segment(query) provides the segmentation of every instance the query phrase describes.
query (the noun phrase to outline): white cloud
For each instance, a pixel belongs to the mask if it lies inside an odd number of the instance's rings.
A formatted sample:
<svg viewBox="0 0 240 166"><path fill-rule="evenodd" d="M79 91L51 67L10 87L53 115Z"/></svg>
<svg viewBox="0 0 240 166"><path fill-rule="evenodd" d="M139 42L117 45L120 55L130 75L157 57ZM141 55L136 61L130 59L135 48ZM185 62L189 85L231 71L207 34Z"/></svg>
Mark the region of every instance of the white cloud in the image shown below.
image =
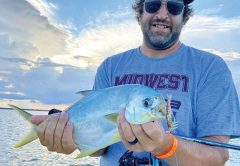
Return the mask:
<svg viewBox="0 0 240 166"><path fill-rule="evenodd" d="M214 15L219 14L219 11L220 13L224 6L222 5L224 4L220 4L214 8L212 8L204 9L197 13L197 15L206 15L204 16L209 15Z"/></svg>
<svg viewBox="0 0 240 166"><path fill-rule="evenodd" d="M14 88L13 84L10 84L5 86L6 89L10 89ZM1 82L1 78L0 80Z"/></svg>
<svg viewBox="0 0 240 166"><path fill-rule="evenodd" d="M48 14L41 15L41 12L31 5L26 1L22 0L13 0L9 1L5 0L4 5L0 5L0 38L4 38L0 41L0 45L6 45L9 49L5 51L5 54L0 54L3 55L17 57L21 57L25 56L29 59L34 59L39 56L46 57L50 57L57 54L67 52L66 47L66 41L69 36L68 32L55 26L49 21ZM47 9L50 13L51 9ZM39 1L35 3L41 3ZM2 47L1 50L4 50ZM8 54L6 52L9 51Z"/></svg>
<svg viewBox="0 0 240 166"><path fill-rule="evenodd" d="M203 16L197 15L192 18L189 21L184 29L183 33L181 37L182 41L183 41L188 44L201 49L209 49L216 50L222 52L240 52L240 40L238 40L240 37L240 17L226 18L219 17L215 16Z"/></svg>
<svg viewBox="0 0 240 166"><path fill-rule="evenodd" d="M21 96L25 96L24 93L19 92L15 92L5 91L4 92L0 92L0 94L9 95L14 95Z"/></svg>
<svg viewBox="0 0 240 166"><path fill-rule="evenodd" d="M139 28L137 22L127 21L129 22L124 22L117 24L92 28L84 30L76 37L72 38L69 42L69 50L71 50L71 54L67 55L57 55L50 59L57 63L71 64L71 65L83 68L95 68L99 65L102 60L111 55L139 46L141 43L142 36Z"/></svg>
<svg viewBox="0 0 240 166"><path fill-rule="evenodd" d="M73 36L68 42L68 47L71 53L67 55L57 55L52 58L53 61L57 63L71 64L71 65L83 68L93 67L96 68L102 60L109 56L141 45L142 35L139 27L135 20L134 21L130 21L108 24L107 25L83 30L78 36ZM239 49L240 41L235 39L240 37L240 23L239 18L230 18L226 19L219 17L201 16L197 15L192 18L184 29L182 36L182 41L188 44L201 49L208 50L221 56L227 59L236 59L240 58L240 47ZM104 17L109 16L106 13Z"/></svg>
<svg viewBox="0 0 240 166"><path fill-rule="evenodd" d="M47 17L45 18L50 18L52 21L54 16L55 16L54 11L58 9L56 8L58 8L56 4L51 3L44 0L25 0L27 1L39 11L40 11L40 15L43 16Z"/></svg>
<svg viewBox="0 0 240 166"><path fill-rule="evenodd" d="M62 67L57 67L53 68L60 74L63 74L64 70L64 68Z"/></svg>
<svg viewBox="0 0 240 166"><path fill-rule="evenodd" d="M231 31L237 29L239 29L240 25L240 17L226 18L225 18L217 16L196 15L194 16L193 16L187 24L187 28L188 32L199 32L209 30L222 31L223 29L226 31Z"/></svg>

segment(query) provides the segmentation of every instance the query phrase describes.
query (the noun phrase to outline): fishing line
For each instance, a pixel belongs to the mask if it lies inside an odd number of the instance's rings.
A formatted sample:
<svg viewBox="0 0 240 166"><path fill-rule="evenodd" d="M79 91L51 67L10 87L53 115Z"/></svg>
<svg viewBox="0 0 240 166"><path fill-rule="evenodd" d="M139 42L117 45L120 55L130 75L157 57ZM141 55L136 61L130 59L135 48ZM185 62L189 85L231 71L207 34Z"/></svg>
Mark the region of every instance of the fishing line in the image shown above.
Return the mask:
<svg viewBox="0 0 240 166"><path fill-rule="evenodd" d="M204 139L198 138L184 137L186 136L175 135L176 137L181 138L185 140L186 140L199 143L211 146L219 147L224 148L235 150L240 151L240 146L229 144L215 141L211 140Z"/></svg>

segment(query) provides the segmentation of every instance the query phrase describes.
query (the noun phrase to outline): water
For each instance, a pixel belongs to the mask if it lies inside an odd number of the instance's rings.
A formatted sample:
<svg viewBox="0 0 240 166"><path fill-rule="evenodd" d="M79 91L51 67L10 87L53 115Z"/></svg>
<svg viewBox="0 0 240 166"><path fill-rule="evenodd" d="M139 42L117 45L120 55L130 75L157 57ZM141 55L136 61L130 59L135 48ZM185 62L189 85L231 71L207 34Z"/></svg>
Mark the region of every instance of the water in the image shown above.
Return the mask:
<svg viewBox="0 0 240 166"><path fill-rule="evenodd" d="M58 166L62 165L77 166L94 166L99 165L99 158L91 157L86 157L79 160L75 160L74 157L80 152L74 152L73 154L69 155L58 154L54 152L49 152L45 147L41 146L38 140L35 141L21 148L17 149L13 148L14 143L15 143L26 134L27 131L30 131L30 125L19 116L15 111L11 110L0 110L0 165L9 166L17 165L26 166L31 166L36 165L40 166L51 165ZM230 159L225 166L240 166L240 152L238 151L230 150ZM231 143L240 145L240 139L235 139L230 142ZM36 114L45 114L42 112L30 112Z"/></svg>

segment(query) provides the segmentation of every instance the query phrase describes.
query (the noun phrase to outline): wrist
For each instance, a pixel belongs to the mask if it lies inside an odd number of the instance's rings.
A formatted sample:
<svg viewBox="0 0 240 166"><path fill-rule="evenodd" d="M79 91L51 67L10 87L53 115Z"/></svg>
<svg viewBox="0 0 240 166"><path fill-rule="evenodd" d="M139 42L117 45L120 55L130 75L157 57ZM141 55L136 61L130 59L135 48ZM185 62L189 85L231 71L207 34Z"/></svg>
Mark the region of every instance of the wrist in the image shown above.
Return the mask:
<svg viewBox="0 0 240 166"><path fill-rule="evenodd" d="M163 159L170 157L175 154L177 149L178 143L178 141L176 137L169 132L167 132L164 136L163 145L165 145L160 148L163 150L156 152L158 153L153 153L153 154L156 158Z"/></svg>

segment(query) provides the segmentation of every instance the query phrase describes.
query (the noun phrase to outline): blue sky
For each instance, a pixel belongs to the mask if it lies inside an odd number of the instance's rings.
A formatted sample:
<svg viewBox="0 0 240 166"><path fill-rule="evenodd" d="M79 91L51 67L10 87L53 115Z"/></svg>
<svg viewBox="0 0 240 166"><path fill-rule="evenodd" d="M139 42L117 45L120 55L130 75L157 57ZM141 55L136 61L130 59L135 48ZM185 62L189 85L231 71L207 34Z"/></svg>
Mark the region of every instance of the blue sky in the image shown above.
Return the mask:
<svg viewBox="0 0 240 166"><path fill-rule="evenodd" d="M64 108L80 98L75 92L81 90L91 89L93 83L96 70L101 61L111 55L141 45L141 32L138 25L135 20L135 16L131 8L133 0L42 0L2 0L0 10L0 107L6 107L8 103L15 104L21 107L30 108ZM238 93L240 93L240 16L239 8L240 6L240 0L234 0L230 2L226 0L216 0L206 1L196 0L192 5L195 11L194 15L187 24L182 32L181 41L184 43L194 47L212 52L224 58L232 72Z"/></svg>

